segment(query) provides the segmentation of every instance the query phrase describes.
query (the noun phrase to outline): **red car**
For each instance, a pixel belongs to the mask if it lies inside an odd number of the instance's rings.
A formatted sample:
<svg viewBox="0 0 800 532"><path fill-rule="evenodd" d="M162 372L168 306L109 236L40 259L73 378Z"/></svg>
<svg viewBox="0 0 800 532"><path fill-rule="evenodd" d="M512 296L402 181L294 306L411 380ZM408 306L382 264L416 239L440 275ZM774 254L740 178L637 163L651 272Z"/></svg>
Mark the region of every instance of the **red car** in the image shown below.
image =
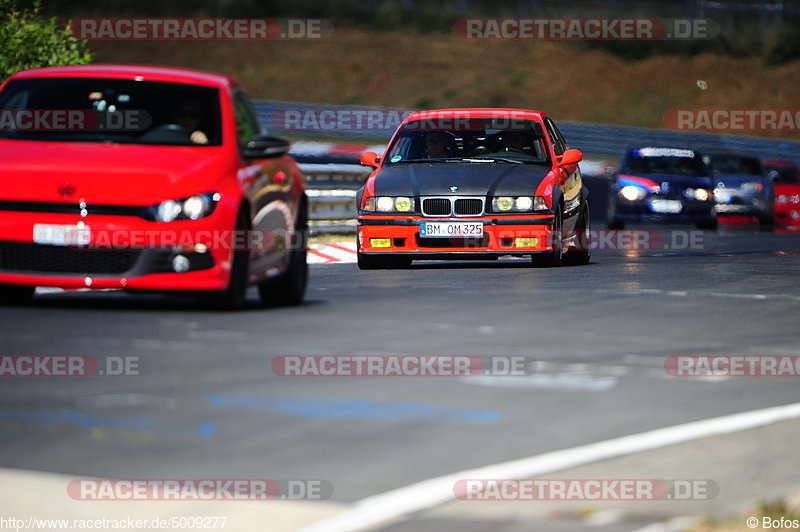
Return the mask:
<svg viewBox="0 0 800 532"><path fill-rule="evenodd" d="M234 79L226 76L183 69L127 65L93 65L37 69L16 73L0 86L0 297L5 303L28 300L37 286L48 287L196 293L213 306L235 308L243 304L247 285L257 285L262 299L270 303L296 304L303 300L307 277L306 250L307 203L302 173L288 153L289 142L266 135L246 94Z"/></svg>
<svg viewBox="0 0 800 532"><path fill-rule="evenodd" d="M767 176L771 178L774 184L775 206L775 223L782 225L800 225L800 170L793 161L779 160L763 160L762 165Z"/></svg>
<svg viewBox="0 0 800 532"><path fill-rule="evenodd" d="M408 267L413 260L442 259L490 259L506 255L532 257L534 265L557 266L565 262L584 264L590 261L588 193L582 182L578 163L582 158L581 151L570 149L554 122L543 112L517 109L454 109L412 113L405 119L393 136L382 158L370 151L362 155L361 163L375 168L358 195L358 264L361 269Z"/></svg>

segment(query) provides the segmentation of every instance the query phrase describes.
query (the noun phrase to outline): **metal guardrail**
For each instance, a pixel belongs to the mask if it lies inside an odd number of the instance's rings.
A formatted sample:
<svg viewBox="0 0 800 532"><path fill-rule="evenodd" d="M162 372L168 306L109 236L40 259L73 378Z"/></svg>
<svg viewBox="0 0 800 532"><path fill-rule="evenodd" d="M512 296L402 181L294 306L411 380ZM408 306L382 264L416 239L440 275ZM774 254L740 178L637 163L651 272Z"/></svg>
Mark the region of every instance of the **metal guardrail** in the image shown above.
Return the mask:
<svg viewBox="0 0 800 532"><path fill-rule="evenodd" d="M580 149L589 157L619 159L626 148L645 144L657 146L686 146L702 152L732 152L772 159L791 159L800 165L800 141L728 134L703 133L580 122L558 121L559 126L572 147ZM385 142L393 133L394 125L385 124L385 129L372 128L368 131L306 129L287 131L281 129L280 112L288 110L338 111L367 110L386 111L385 109L373 107L341 106L263 100L256 103L257 113L269 130L286 134L299 134L321 138L342 140L368 137L378 142Z"/></svg>
<svg viewBox="0 0 800 532"><path fill-rule="evenodd" d="M368 168L355 164L327 164L301 163L300 167L306 178L307 192L309 199L309 208L310 230L312 235L321 234L351 234L356 232L355 222L357 209L356 202L356 192L363 184L370 172Z"/></svg>

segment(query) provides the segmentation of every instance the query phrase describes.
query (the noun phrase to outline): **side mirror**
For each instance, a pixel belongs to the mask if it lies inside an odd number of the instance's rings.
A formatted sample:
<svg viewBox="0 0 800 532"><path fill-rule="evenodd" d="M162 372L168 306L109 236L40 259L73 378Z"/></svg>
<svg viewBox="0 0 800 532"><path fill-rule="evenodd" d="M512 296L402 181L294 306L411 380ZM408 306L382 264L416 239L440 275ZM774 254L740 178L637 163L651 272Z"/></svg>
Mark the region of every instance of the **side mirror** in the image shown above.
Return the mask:
<svg viewBox="0 0 800 532"><path fill-rule="evenodd" d="M582 160L582 151L575 149L569 149L562 155L558 166L565 166L569 165L576 164Z"/></svg>
<svg viewBox="0 0 800 532"><path fill-rule="evenodd" d="M375 152L369 151L363 153L360 158L360 164L367 166L375 167L379 166L380 162L380 158Z"/></svg>
<svg viewBox="0 0 800 532"><path fill-rule="evenodd" d="M280 157L288 153L291 144L285 139L264 135L259 135L252 138L247 144L244 150L243 155L245 159L250 159L273 158Z"/></svg>

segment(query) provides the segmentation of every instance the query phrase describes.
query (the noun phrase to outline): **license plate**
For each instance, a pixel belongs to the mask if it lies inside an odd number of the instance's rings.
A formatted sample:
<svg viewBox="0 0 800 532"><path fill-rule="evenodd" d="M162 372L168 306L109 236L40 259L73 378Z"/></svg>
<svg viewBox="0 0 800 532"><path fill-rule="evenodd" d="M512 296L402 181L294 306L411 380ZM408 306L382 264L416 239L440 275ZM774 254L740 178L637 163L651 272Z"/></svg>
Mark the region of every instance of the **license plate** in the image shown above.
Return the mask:
<svg viewBox="0 0 800 532"><path fill-rule="evenodd" d="M423 222L420 227L420 235L423 237L441 237L445 238L452 237L482 237L484 233L484 228L482 223L468 222Z"/></svg>
<svg viewBox="0 0 800 532"><path fill-rule="evenodd" d="M651 211L659 213L666 213L671 214L680 213L682 209L682 202L677 200L653 199L650 203Z"/></svg>
<svg viewBox="0 0 800 532"><path fill-rule="evenodd" d="M60 246L84 246L90 243L91 239L91 231L88 226L78 227L75 225L64 225L34 224L33 229L33 240L36 244Z"/></svg>

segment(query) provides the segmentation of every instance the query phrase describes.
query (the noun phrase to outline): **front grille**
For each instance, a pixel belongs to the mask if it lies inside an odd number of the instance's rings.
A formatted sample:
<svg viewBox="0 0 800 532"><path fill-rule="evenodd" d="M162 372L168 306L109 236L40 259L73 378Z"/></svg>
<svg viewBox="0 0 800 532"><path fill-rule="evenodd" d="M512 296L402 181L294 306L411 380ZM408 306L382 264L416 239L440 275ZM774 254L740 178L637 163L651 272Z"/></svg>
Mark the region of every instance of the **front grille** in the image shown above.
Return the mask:
<svg viewBox="0 0 800 532"><path fill-rule="evenodd" d="M82 209L79 202L65 203L4 200L0 200L0 211L24 212L47 213L74 214L77 215L81 214ZM133 216L150 220L154 219L152 209L145 207L114 205L89 204L85 208L88 214L101 215Z"/></svg>
<svg viewBox="0 0 800 532"><path fill-rule="evenodd" d="M455 213L458 215L481 215L483 212L483 202L479 199L457 199L455 202Z"/></svg>
<svg viewBox="0 0 800 532"><path fill-rule="evenodd" d="M447 216L451 215L451 203L449 199L443 198L430 198L428 199L424 199L422 205L423 215L441 216Z"/></svg>
<svg viewBox="0 0 800 532"><path fill-rule="evenodd" d="M18 242L0 242L0 270L9 271L70 274L122 274L133 268L142 251L133 249L112 250L100 249L83 249Z"/></svg>

